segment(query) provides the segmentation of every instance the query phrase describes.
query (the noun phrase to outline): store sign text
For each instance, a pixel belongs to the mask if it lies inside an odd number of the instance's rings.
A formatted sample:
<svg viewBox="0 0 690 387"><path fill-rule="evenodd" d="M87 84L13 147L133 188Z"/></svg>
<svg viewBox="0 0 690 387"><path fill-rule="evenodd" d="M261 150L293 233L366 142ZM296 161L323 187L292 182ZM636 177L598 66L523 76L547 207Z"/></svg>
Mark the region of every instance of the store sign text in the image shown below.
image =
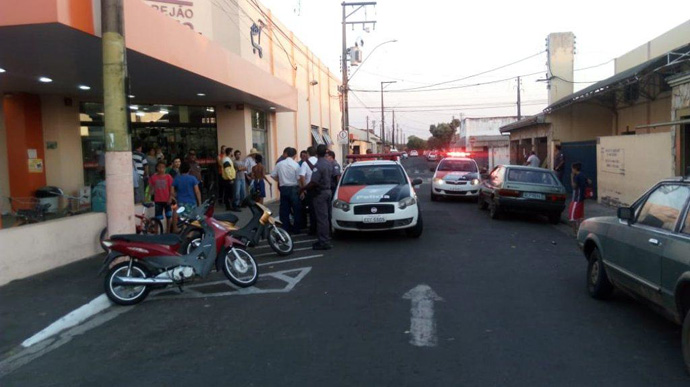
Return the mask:
<svg viewBox="0 0 690 387"><path fill-rule="evenodd" d="M161 12L161 13L174 19L193 30L195 30L193 22L195 16L193 6L194 8L194 2L190 1L170 0L147 0L147 1L151 7Z"/></svg>

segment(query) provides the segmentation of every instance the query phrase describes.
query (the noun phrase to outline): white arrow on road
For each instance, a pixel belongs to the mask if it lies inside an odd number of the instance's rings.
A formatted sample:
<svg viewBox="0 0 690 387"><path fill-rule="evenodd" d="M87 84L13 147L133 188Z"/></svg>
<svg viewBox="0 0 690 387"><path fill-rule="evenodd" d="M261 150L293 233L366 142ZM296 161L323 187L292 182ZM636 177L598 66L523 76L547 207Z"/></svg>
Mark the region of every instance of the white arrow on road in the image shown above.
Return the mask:
<svg viewBox="0 0 690 387"><path fill-rule="evenodd" d="M410 311L411 315L410 328L411 339L410 344L421 347L433 347L437 345L436 328L436 322L434 319L434 302L444 300L439 296L426 284L420 284L403 295L403 299L407 299L411 300L411 306Z"/></svg>

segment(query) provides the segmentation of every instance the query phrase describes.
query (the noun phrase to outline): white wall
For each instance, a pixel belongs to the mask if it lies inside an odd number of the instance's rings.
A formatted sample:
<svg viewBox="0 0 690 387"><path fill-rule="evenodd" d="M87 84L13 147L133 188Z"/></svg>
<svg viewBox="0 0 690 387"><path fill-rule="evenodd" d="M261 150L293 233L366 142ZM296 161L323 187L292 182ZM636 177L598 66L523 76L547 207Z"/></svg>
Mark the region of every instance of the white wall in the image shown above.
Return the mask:
<svg viewBox="0 0 690 387"><path fill-rule="evenodd" d="M70 195L75 195L84 184L83 171L83 159L79 120L79 103L73 100L71 106L66 106L64 96L42 95L41 100L42 118L45 153L46 184L59 187ZM46 142L57 142L57 149L47 149Z"/></svg>
<svg viewBox="0 0 690 387"><path fill-rule="evenodd" d="M504 126L517 121L517 117L493 117L489 118L465 118L462 123L465 129L465 136L498 136L503 134L500 131L500 127Z"/></svg>
<svg viewBox="0 0 690 387"><path fill-rule="evenodd" d="M248 111L249 107L245 105L243 110L237 110L234 104L231 110L224 106L216 106L217 131L218 143L218 148L222 145L234 148L235 150L239 149L245 155L251 144L251 125L248 121L249 113Z"/></svg>
<svg viewBox="0 0 690 387"><path fill-rule="evenodd" d="M102 252L98 239L100 232L106 224L106 217L104 213L91 213L39 223L4 229L0 232L0 286L14 280L23 278L49 270L95 255Z"/></svg>
<svg viewBox="0 0 690 387"><path fill-rule="evenodd" d="M672 152L674 145L672 134L668 132L638 135L600 137L597 146L597 165L598 197L600 202L615 205L630 205L644 192L659 181L674 176L674 163Z"/></svg>

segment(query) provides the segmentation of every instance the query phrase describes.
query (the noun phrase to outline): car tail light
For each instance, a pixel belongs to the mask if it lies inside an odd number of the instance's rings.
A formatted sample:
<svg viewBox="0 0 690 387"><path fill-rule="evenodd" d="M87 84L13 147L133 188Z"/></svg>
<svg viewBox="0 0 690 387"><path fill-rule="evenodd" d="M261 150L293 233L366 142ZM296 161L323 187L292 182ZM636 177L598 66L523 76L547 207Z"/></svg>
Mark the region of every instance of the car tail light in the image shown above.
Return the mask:
<svg viewBox="0 0 690 387"><path fill-rule="evenodd" d="M566 199L566 195L562 194L551 194L553 195L548 195L548 199L555 202L558 201L565 201Z"/></svg>
<svg viewBox="0 0 690 387"><path fill-rule="evenodd" d="M509 197L518 197L520 196L520 192L516 190L505 189L501 189L497 191L500 196Z"/></svg>

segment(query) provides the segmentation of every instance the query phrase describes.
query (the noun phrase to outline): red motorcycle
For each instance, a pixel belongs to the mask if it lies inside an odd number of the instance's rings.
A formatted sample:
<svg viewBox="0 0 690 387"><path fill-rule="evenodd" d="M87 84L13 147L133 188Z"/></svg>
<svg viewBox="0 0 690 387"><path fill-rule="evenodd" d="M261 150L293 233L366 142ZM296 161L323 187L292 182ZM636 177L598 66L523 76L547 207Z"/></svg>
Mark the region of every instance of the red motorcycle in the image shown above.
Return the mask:
<svg viewBox="0 0 690 387"><path fill-rule="evenodd" d="M171 285L181 287L196 277L206 278L214 267L223 273L234 284L240 287L248 287L254 285L258 278L258 267L252 255L244 249L243 243L230 235L231 230L212 217L213 211L212 198L190 213L189 218L198 222L204 230L203 238L200 244L191 251L185 254L182 248L183 240L178 234L144 235L136 234L114 235L104 242L110 251L105 259L99 275L109 268L104 283L106 295L115 303L122 305L132 305L144 301L152 288L165 287ZM109 267L114 261L121 258L126 260ZM182 207L178 212L184 211Z"/></svg>

